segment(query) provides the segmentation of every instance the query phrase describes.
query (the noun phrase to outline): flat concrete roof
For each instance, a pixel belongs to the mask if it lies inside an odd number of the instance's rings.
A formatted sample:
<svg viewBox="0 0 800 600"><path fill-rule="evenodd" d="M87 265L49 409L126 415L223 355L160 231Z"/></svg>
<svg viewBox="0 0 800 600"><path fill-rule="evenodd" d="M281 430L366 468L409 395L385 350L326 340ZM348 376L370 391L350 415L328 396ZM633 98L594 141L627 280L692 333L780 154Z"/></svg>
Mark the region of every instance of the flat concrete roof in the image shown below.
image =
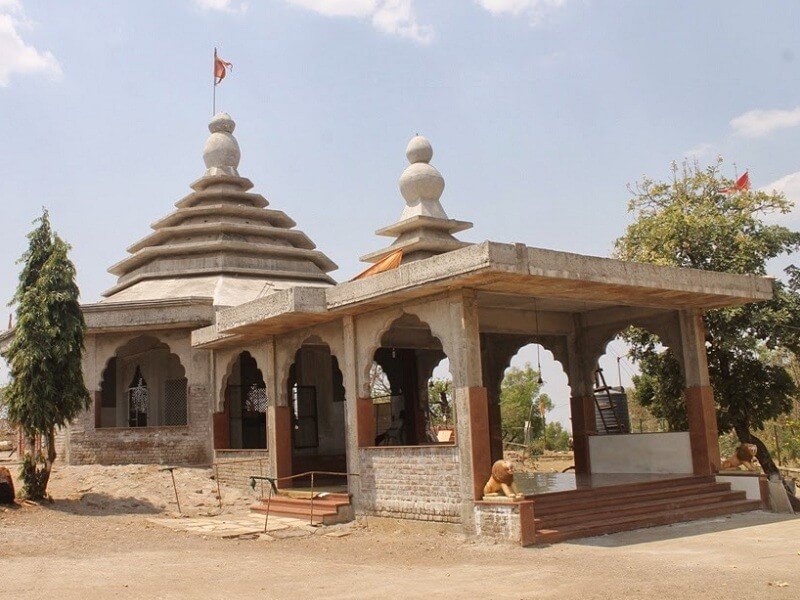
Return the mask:
<svg viewBox="0 0 800 600"><path fill-rule="evenodd" d="M576 303L587 308L611 305L668 309L710 309L767 300L773 297L773 278L722 273L630 262L530 247L520 244L506 244L487 241L426 259L406 264L387 272L325 288L294 287L218 312L215 326L193 332L193 345L203 347L225 346L246 338L283 333L334 319L343 315L361 313L457 289L470 289L504 295L569 300L564 305L573 311Z"/></svg>
<svg viewBox="0 0 800 600"><path fill-rule="evenodd" d="M144 329L170 329L185 328L194 329L207 326L214 322L214 314L213 297L185 297L159 300L146 300L115 302L100 302L81 306L89 333L94 334L107 332L136 331Z"/></svg>

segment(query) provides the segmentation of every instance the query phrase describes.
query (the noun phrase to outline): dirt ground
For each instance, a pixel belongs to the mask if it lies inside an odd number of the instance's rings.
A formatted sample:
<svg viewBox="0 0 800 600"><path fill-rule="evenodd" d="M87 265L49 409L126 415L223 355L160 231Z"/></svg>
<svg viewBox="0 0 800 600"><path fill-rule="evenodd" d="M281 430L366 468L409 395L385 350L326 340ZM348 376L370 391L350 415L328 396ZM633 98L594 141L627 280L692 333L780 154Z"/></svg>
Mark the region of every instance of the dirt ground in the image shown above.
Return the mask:
<svg viewBox="0 0 800 600"><path fill-rule="evenodd" d="M147 519L177 514L170 477L154 467L59 467L51 487L55 503L0 510L0 597L76 599L97 598L277 598L556 598L796 598L800 589L800 520L760 512L527 549L465 538L457 529L445 526L374 519L343 529L344 536L311 535L268 541L257 539L220 539L169 529ZM215 484L206 469L181 469L175 472L185 511L195 515L216 514ZM250 500L247 491L223 490L233 502L225 513L242 514Z"/></svg>

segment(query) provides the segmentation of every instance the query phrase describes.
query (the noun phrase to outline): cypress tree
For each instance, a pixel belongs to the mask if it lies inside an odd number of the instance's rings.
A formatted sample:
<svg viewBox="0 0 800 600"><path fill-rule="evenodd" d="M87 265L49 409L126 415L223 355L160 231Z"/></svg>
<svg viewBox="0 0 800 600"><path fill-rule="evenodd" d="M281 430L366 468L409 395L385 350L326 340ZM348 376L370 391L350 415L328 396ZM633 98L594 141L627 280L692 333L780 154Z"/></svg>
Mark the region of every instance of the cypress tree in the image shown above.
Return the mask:
<svg viewBox="0 0 800 600"><path fill-rule="evenodd" d="M90 404L90 397L82 377L82 358L86 326L79 306L79 290L75 280L75 268L68 255L69 245L51 231L48 214L45 210L42 216L34 222L39 224L28 236L29 247L20 260L23 265L18 286L12 302L16 304L17 322L13 341L3 356L9 363L11 379L5 398L10 422L21 428L26 440L26 450L20 475L23 482L22 495L32 499L44 498L55 456L55 428L65 426ZM40 436L47 440L47 455L35 454L35 440Z"/></svg>

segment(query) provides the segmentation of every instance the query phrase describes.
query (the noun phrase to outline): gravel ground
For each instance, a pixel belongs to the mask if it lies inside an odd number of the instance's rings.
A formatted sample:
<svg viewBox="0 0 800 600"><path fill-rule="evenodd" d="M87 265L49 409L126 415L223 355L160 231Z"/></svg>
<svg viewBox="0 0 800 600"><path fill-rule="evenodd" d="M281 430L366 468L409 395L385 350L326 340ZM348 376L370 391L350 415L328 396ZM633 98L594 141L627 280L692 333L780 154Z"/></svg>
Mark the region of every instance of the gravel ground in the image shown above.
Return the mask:
<svg viewBox="0 0 800 600"><path fill-rule="evenodd" d="M78 599L93 598L419 598L651 598L796 598L800 589L800 520L757 512L725 518L624 533L546 547L524 548L467 539L454 527L374 519L343 529L341 537L321 535L273 540L225 540L176 531L148 522L149 517L176 514L170 476L150 467L61 467L53 481L54 503L0 510L0 597ZM183 496L187 496L187 509L200 514L215 513L216 500L207 470L177 470ZM242 491L239 502L225 510L234 514L250 501Z"/></svg>

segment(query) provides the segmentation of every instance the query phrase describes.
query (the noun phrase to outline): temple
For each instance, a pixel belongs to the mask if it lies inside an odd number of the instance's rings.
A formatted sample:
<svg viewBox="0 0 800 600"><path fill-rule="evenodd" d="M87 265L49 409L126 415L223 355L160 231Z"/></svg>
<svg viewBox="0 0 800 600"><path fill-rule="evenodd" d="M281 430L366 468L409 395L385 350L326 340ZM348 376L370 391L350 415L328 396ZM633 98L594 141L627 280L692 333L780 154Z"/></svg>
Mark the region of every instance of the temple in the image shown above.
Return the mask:
<svg viewBox="0 0 800 600"><path fill-rule="evenodd" d="M64 454L71 464L157 463L203 465L226 460L258 460L282 488L303 485L309 471L331 486L331 499L318 505L322 520L367 515L458 523L472 533L532 543L753 509L759 505L749 492L735 491L715 478L720 464L715 407L707 369L703 311L772 299L772 279L625 262L532 247L522 243L470 242L459 239L473 224L448 217L441 202L446 181L433 164L433 148L423 136L413 137L405 151L409 163L399 182L404 205L398 221L375 232L392 242L363 256L365 263L379 265L390 255L399 259L352 281L338 283L329 275L337 267L283 212L273 207L238 171L240 151L229 114L215 115L203 153L206 170L172 212L152 224L153 233L128 248L128 256L109 269L119 279L100 302L83 306L88 329L84 361L85 379L94 403L67 431ZM513 354L530 342L542 345L561 363L569 381L576 485L559 492L532 494L517 502L483 499L483 489L494 461L503 458L499 396L501 380ZM685 384L688 431L645 434L598 431L593 374L608 342L631 325L653 332L678 356ZM446 357L452 379L452 395L433 400L428 388L432 372Z"/></svg>

